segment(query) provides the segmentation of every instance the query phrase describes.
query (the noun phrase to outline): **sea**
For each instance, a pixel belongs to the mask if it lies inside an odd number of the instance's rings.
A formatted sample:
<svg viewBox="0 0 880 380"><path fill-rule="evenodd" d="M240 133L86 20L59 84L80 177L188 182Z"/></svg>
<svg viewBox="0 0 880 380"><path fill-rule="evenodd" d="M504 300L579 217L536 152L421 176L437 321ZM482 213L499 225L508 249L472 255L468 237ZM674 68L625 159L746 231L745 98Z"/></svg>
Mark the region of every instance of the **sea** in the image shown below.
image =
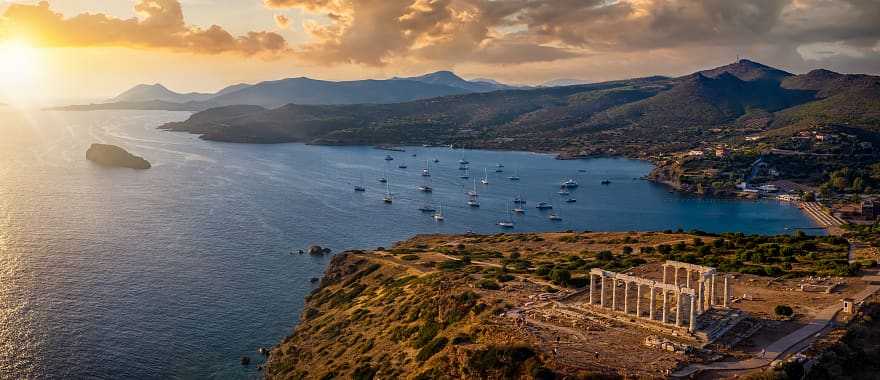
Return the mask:
<svg viewBox="0 0 880 380"><path fill-rule="evenodd" d="M417 234L487 233L567 230L618 231L697 229L713 232L734 231L761 234L791 233L792 228L815 226L795 205L768 200L749 201L693 197L670 192L666 187L641 179L653 168L649 162L615 158L563 161L542 153L451 149L447 147L403 147L403 151L389 151L368 147L334 147L299 144L252 145L204 141L194 135L156 129L165 122L186 120L186 112L140 111L65 112L0 108L0 378L74 378L113 379L194 378L243 379L260 377L258 348L276 345L295 328L307 294L315 288L309 279L321 276L332 255L320 257L297 253L315 243L336 252L387 246ZM91 143L115 144L147 159L154 167L142 171L98 166L84 158ZM524 214L510 214L515 197L526 201ZM559 195L561 182L572 180L579 184L566 195ZM436 222L431 213L418 210L426 206L443 211L444 221ZM468 191L476 191L479 207L467 206ZM537 201L552 204L552 210L536 210ZM514 221L513 229L501 229L497 221ZM238 363L243 355L255 360L249 367ZM427 194L417 188L428 185L434 190ZM464 160L470 170L458 170ZM552 212L562 220L549 220Z"/></svg>

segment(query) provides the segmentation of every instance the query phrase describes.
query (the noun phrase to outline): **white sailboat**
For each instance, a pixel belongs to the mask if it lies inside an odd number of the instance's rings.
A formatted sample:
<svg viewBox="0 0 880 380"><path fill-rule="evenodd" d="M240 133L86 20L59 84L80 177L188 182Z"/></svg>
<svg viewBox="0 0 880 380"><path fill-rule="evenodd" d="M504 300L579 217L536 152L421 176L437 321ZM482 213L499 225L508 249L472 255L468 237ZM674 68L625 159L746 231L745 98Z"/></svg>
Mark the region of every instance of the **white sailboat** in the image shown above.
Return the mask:
<svg viewBox="0 0 880 380"><path fill-rule="evenodd" d="M431 184L430 178L426 178L426 179L425 183L419 186L418 189L419 190L423 192L429 193L433 191Z"/></svg>
<svg viewBox="0 0 880 380"><path fill-rule="evenodd" d="M426 160L425 163L425 167L422 171L422 174L420 174L424 177L430 177L430 174L428 164L428 160Z"/></svg>
<svg viewBox="0 0 880 380"><path fill-rule="evenodd" d="M500 220L496 223L499 227L506 228L512 228L516 225L512 219L509 202L506 206L508 217L506 220Z"/></svg>
<svg viewBox="0 0 880 380"><path fill-rule="evenodd" d="M489 184L487 170L488 169L484 168L484 176L482 177L480 182L484 185L488 185Z"/></svg>
<svg viewBox="0 0 880 380"><path fill-rule="evenodd" d="M469 198L467 202L468 206L473 207L480 207L480 205L478 199L478 195L476 187L476 180L474 177L473 184L473 189L471 193L469 193Z"/></svg>
<svg viewBox="0 0 880 380"><path fill-rule="evenodd" d="M445 218L443 212L443 206L441 202L440 206L439 210L438 210L434 213L433 218L436 221L443 221Z"/></svg>
<svg viewBox="0 0 880 380"><path fill-rule="evenodd" d="M365 192L366 189L365 188L363 174L361 174L360 177L360 182L359 184L354 186L354 191L357 192Z"/></svg>
<svg viewBox="0 0 880 380"><path fill-rule="evenodd" d="M515 168L515 172L514 175L508 177L508 179L512 181L516 181L520 180L520 177L518 175L518 168Z"/></svg>
<svg viewBox="0 0 880 380"><path fill-rule="evenodd" d="M391 204L393 201L392 195L390 191L390 187L388 182L386 180L386 191L383 199L384 203Z"/></svg>

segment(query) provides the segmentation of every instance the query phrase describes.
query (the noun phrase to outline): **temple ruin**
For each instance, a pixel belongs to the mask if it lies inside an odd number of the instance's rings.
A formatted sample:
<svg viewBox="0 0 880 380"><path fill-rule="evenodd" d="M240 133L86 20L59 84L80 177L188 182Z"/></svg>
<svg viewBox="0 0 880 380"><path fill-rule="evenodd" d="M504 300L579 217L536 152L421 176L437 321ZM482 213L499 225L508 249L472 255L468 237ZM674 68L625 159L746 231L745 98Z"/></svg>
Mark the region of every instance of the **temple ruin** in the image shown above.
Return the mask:
<svg viewBox="0 0 880 380"><path fill-rule="evenodd" d="M596 268L590 271L589 305L607 311L636 317L645 321L658 322L668 327L686 330L691 333L697 331L700 318L710 310L716 308L728 308L729 300L731 296L728 275L722 275L720 281L715 278L719 276L715 268L674 261L667 261L662 265L663 275L662 282ZM617 289L622 281L623 294Z"/></svg>

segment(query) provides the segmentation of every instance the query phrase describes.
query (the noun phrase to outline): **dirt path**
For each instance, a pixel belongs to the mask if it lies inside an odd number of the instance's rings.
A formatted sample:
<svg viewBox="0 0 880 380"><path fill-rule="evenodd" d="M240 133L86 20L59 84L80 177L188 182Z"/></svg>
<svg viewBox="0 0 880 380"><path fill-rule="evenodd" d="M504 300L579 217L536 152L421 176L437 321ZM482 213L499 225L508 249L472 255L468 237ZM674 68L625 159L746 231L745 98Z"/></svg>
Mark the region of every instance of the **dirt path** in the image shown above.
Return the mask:
<svg viewBox="0 0 880 380"><path fill-rule="evenodd" d="M694 364L676 372L671 376L681 378L689 376L701 371L720 371L718 372L749 370L760 368L769 365L772 361L783 358L792 353L791 349L808 338L821 334L841 309L841 305L834 305L820 311L808 324L793 332L764 347L765 355L735 362L724 362L709 364ZM861 292L854 296L855 302L860 302L869 297L880 290L880 285L869 285ZM862 276L862 280L870 284L880 280L877 272L870 272Z"/></svg>

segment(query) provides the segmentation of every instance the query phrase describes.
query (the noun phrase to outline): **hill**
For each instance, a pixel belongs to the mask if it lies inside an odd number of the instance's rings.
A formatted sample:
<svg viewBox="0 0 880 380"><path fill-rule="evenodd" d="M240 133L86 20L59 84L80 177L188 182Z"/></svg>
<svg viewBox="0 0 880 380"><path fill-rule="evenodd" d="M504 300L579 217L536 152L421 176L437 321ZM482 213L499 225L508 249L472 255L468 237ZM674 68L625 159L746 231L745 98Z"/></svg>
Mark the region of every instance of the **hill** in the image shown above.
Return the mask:
<svg viewBox="0 0 880 380"><path fill-rule="evenodd" d="M508 89L512 89L515 87L502 84L496 81L487 79L470 81L465 80L450 71L439 71L420 76L404 78L394 78L396 79L416 81L418 82L441 85L457 88L470 92L487 92Z"/></svg>
<svg viewBox="0 0 880 380"><path fill-rule="evenodd" d="M219 106L234 105L257 105L273 108L288 104L313 105L322 105L327 104L336 105L370 103L392 103L457 94L462 94L471 91L439 83L427 83L411 80L365 80L332 82L301 77L274 81L262 82L258 84L211 98L208 103Z"/></svg>
<svg viewBox="0 0 880 380"><path fill-rule="evenodd" d="M202 134L205 139L244 142L283 142L300 141L330 144L453 144L472 147L553 151L569 156L619 154L642 157L664 152L688 149L710 141L731 140L756 131L784 128L793 124L814 122L846 124L856 128L875 130L879 91L877 77L814 71L800 76L747 60L741 60L732 64L677 78L651 77L586 85L509 90L448 96L394 104L320 107L286 106L273 110L258 110L252 114L209 125L197 121L169 124L165 128ZM449 83L450 76L440 73L430 79Z"/></svg>
<svg viewBox="0 0 880 380"><path fill-rule="evenodd" d="M748 236L736 233L713 235L696 231L692 234L667 232L595 233L591 232L511 233L488 235L424 235L373 251L350 251L333 257L318 287L308 296L296 330L270 351L265 368L267 379L381 378L386 379L589 379L656 378L688 362L702 362L708 357L736 360L754 355L755 342L738 337L746 328L759 327L751 332L759 345L776 339L814 319L814 313L862 290L859 279L837 277L847 284L841 294L816 294L806 298L796 287L809 276L853 276L853 267L846 263L847 240L834 237L804 236ZM647 293L620 286L616 305L629 304L629 314L610 314L589 304L589 274L594 267L661 282L661 264L668 260L683 261L716 267L722 274L737 273L730 281L735 294L756 294L752 300L731 304L734 309L745 314L746 321L718 337L719 344L703 346L699 336L636 321L633 298L641 298L641 317L651 316ZM702 347L707 351L651 347L644 343L649 336L692 347ZM781 302L798 310L793 320L775 320L772 309ZM794 264L784 269L779 263L783 256Z"/></svg>
<svg viewBox="0 0 880 380"><path fill-rule="evenodd" d="M238 84L229 86L215 93L178 93L170 90L160 84L138 85L103 103L84 105L75 105L53 108L59 110L79 111L108 109L171 110L199 111L211 108L233 105L255 105L274 108L288 104L317 105L375 104L404 102L435 97L515 88L492 81L467 81L447 70L414 77L379 80L331 81L317 80L303 77L261 82L256 84Z"/></svg>
<svg viewBox="0 0 880 380"><path fill-rule="evenodd" d="M587 120L590 115L614 106L651 96L663 87L663 79L650 78L581 86L546 88L534 90L512 90L441 97L404 103L371 105L367 104L327 106L289 104L275 109L254 109L249 113L226 118L212 116L228 112L226 108L214 109L195 114L188 121L166 124L163 128L200 134L210 140L245 142L285 142L304 141L328 144L424 143L444 142L461 143L473 139L474 134L494 134L502 137L508 132L534 134L532 127L539 122L544 126L535 129L553 131L569 123ZM560 142L547 144L546 149L559 148Z"/></svg>
<svg viewBox="0 0 880 380"><path fill-rule="evenodd" d="M129 103L148 102L155 101L173 103L183 103L195 101L204 101L214 96L213 94L199 93L179 93L172 91L160 84L146 85L148 84L140 84L122 93L108 101L110 103Z"/></svg>

